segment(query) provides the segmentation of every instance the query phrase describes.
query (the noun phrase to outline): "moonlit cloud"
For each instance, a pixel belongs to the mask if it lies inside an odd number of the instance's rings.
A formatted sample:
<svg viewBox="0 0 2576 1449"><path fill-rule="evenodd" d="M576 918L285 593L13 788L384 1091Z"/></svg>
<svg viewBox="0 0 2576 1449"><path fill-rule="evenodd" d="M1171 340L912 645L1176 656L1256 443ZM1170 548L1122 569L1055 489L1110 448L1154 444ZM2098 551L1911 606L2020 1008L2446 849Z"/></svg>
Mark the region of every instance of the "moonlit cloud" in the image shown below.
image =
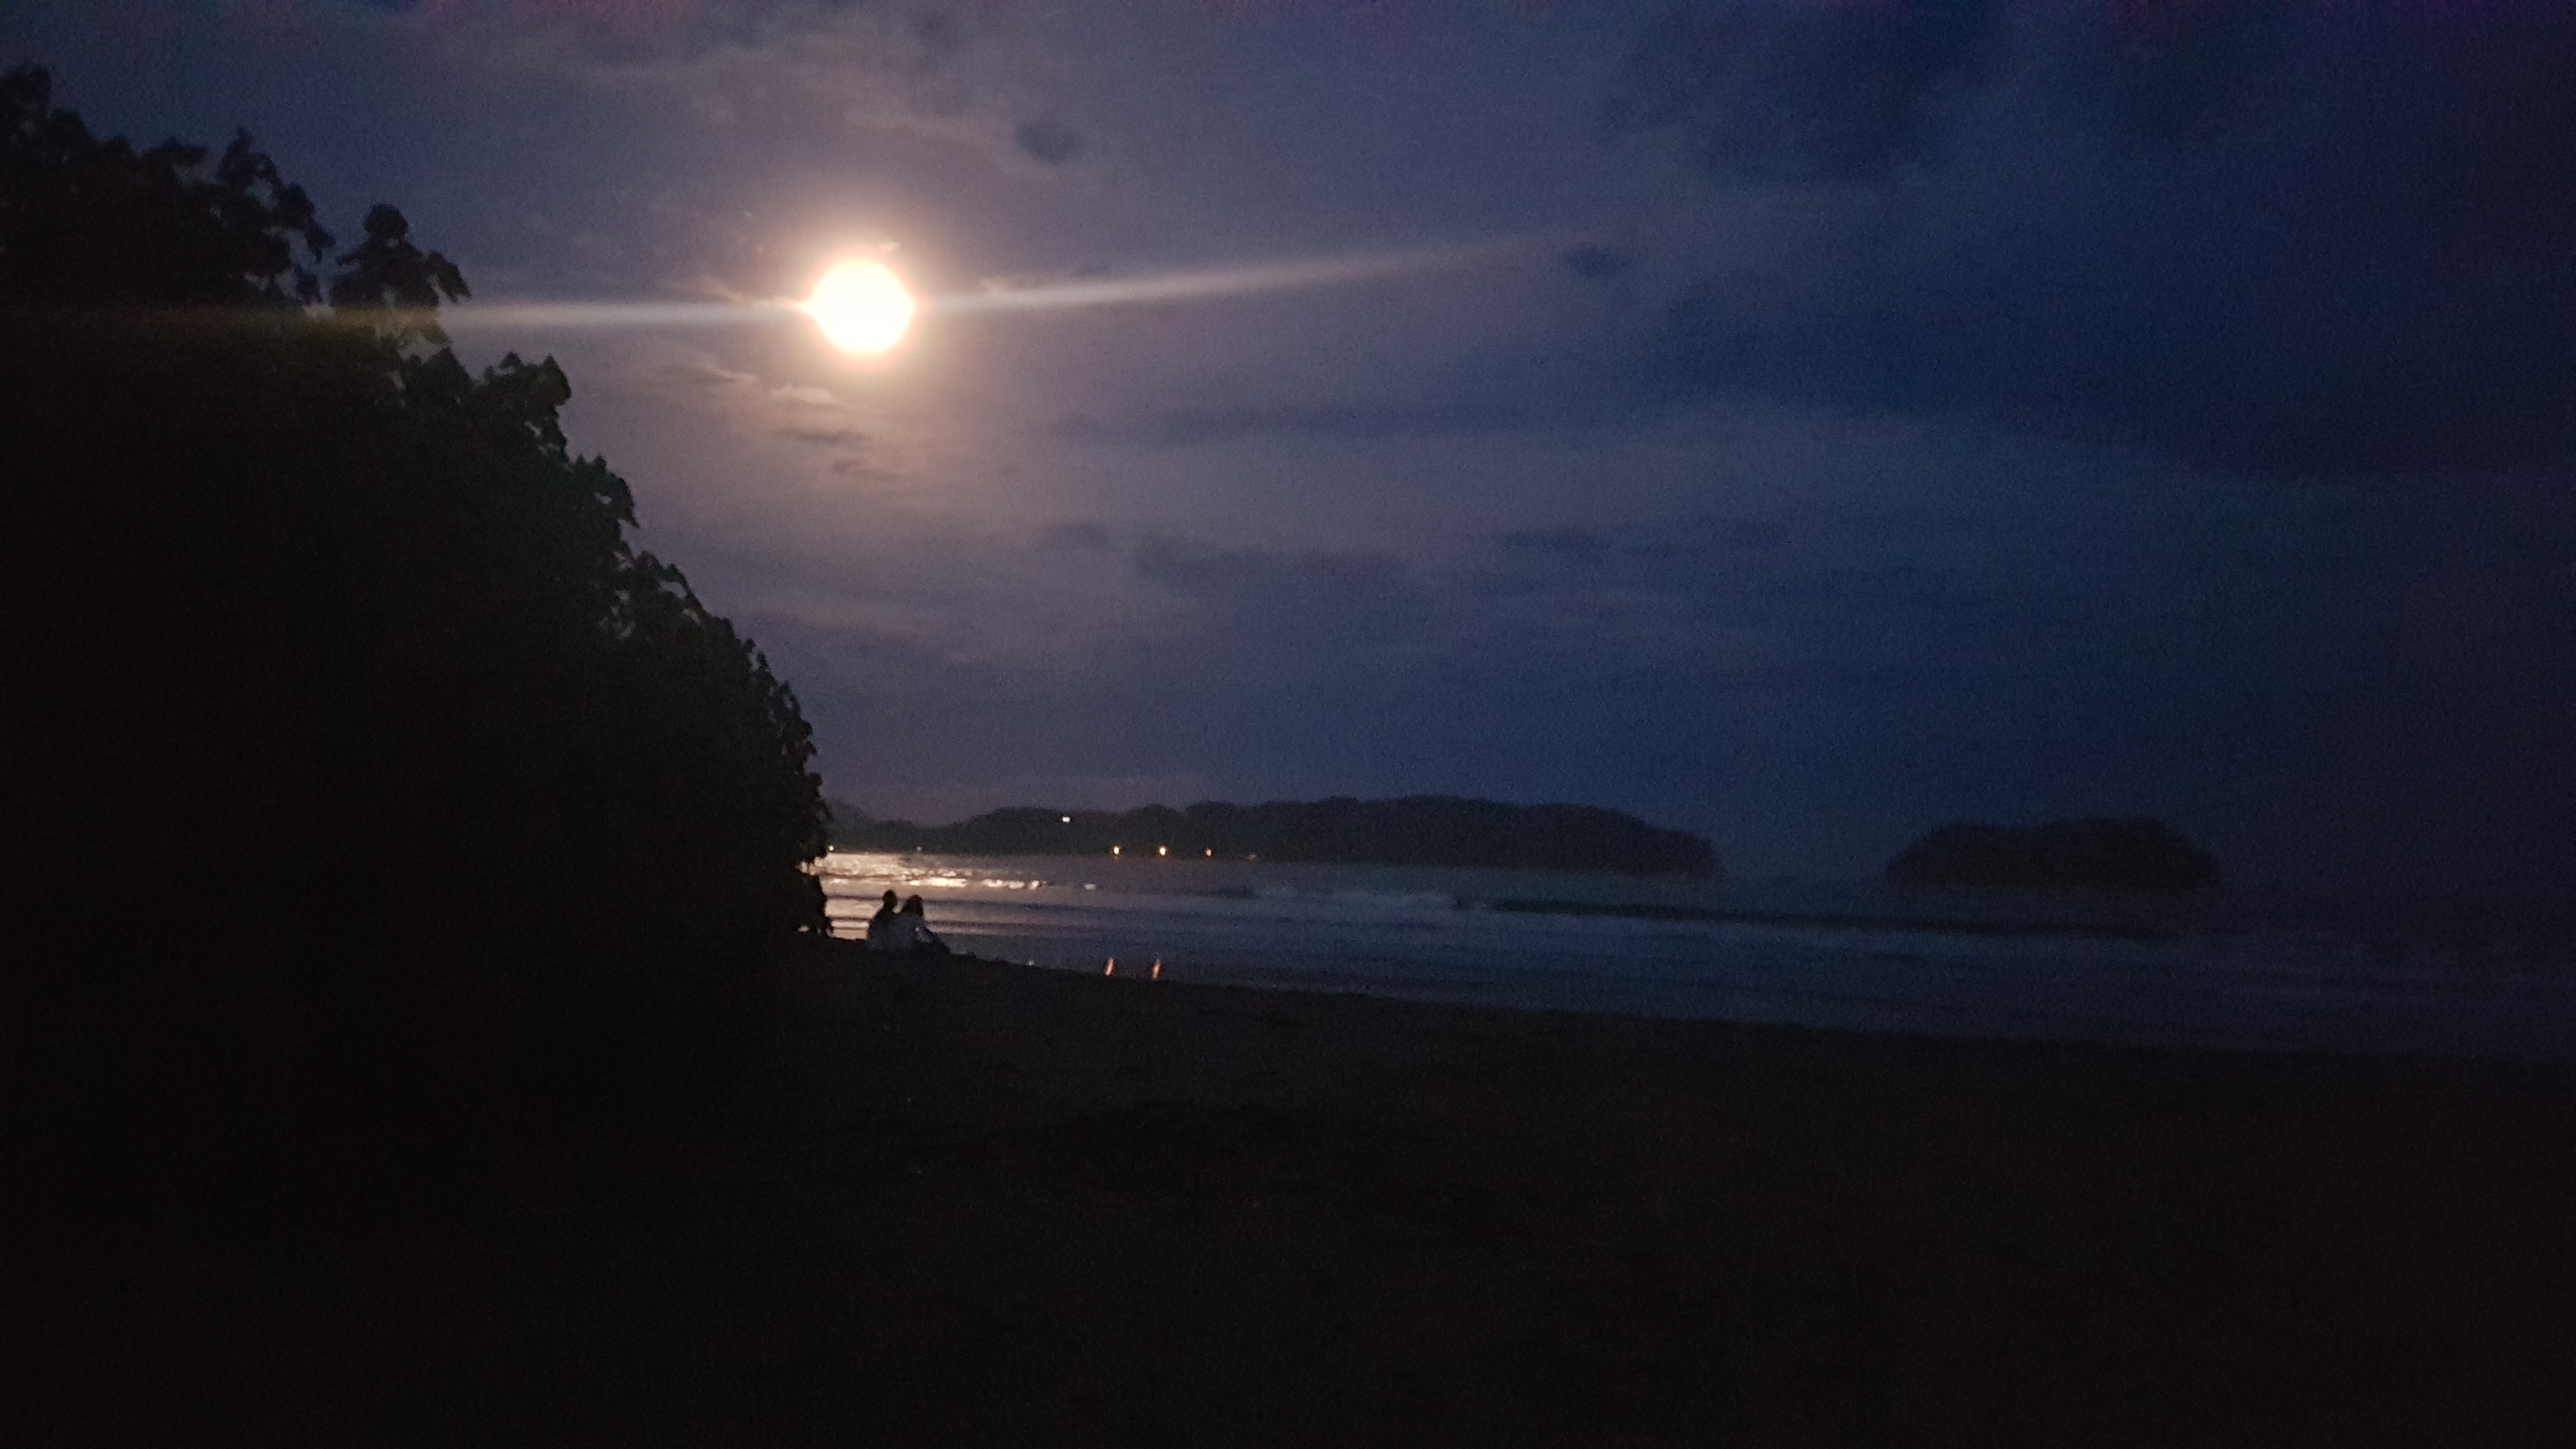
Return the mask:
<svg viewBox="0 0 2576 1449"><path fill-rule="evenodd" d="M973 315L1171 303L1340 286L1471 267L1529 249L1529 244L1505 241L1371 254L1170 271L1125 278L1104 278L990 287L982 291L926 298L923 309L934 315Z"/></svg>

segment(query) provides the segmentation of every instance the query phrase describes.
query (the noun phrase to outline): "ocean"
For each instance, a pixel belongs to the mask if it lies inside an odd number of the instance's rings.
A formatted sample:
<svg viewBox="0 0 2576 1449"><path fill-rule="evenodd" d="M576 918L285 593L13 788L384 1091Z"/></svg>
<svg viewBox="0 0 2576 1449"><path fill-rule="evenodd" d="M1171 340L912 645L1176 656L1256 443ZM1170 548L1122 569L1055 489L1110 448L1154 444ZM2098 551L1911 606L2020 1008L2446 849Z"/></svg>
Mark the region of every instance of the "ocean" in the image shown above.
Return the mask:
<svg viewBox="0 0 2576 1449"><path fill-rule="evenodd" d="M931 926L957 951L1053 969L1136 978L1357 992L1416 1000L1862 1030L2077 1042L2576 1061L2576 957L2565 914L2438 902L2342 901L2228 893L2171 901L1940 891L1863 882L1708 882L1567 873L1099 857L967 857L834 852L817 864L836 935L860 936L882 890L923 895Z"/></svg>

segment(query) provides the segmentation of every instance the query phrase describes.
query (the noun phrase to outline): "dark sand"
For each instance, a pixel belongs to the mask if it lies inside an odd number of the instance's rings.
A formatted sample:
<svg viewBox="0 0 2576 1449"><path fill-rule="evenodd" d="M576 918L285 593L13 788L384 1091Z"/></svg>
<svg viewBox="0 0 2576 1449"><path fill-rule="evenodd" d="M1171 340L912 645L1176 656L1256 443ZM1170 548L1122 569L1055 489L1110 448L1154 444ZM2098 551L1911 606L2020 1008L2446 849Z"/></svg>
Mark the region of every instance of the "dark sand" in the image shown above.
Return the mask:
<svg viewBox="0 0 2576 1449"><path fill-rule="evenodd" d="M1997 1044L1478 1010L1088 977L969 962L881 963L835 948L801 966L787 1033L758 1101L700 1143L674 1147L609 1209L569 1196L476 1230L413 1228L272 1252L149 1252L40 1273L9 1327L9 1357L52 1384L12 1413L14 1443L1307 1443L2576 1445L2576 1098L2567 1071Z"/></svg>

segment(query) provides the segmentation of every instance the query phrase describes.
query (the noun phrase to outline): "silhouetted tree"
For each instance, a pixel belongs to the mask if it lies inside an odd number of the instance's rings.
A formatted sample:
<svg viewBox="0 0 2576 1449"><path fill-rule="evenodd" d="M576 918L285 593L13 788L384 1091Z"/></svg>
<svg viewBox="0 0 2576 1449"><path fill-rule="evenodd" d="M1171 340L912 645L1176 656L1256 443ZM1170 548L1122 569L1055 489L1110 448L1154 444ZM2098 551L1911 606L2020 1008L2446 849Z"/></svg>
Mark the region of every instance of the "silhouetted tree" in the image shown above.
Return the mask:
<svg viewBox="0 0 2576 1449"><path fill-rule="evenodd" d="M318 1162L485 1163L512 1122L577 1133L627 1123L705 1091L754 1022L769 964L794 933L820 926L820 891L801 867L824 843L809 735L792 693L671 566L629 546L630 492L600 459L573 456L557 421L571 388L552 360L468 372L442 344L434 309L467 291L455 265L414 245L400 212L378 205L335 266L311 201L240 136L211 164L204 148L94 139L33 68L0 77L0 769L15 910L4 990L12 1089L62 1145L195 1190L211 1172L258 1185Z"/></svg>

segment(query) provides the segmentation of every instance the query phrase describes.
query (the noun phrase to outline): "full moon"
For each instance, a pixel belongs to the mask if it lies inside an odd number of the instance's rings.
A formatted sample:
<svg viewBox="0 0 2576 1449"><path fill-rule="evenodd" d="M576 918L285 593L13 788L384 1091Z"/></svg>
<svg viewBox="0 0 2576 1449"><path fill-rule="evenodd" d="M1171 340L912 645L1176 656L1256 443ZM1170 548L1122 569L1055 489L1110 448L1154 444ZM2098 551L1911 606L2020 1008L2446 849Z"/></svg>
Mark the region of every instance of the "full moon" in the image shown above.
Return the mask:
<svg viewBox="0 0 2576 1449"><path fill-rule="evenodd" d="M857 259L837 263L820 278L804 308L830 342L845 353L874 353L886 351L902 338L915 312L914 300L890 269L873 260Z"/></svg>

